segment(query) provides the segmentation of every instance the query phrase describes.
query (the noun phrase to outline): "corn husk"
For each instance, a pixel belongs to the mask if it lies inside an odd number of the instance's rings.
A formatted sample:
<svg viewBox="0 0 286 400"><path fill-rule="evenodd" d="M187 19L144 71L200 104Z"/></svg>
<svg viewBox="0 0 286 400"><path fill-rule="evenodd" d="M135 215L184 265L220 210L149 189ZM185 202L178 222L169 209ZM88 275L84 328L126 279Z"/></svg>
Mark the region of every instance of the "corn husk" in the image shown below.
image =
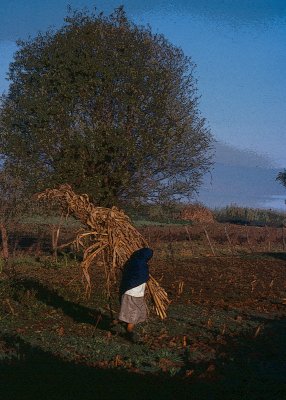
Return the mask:
<svg viewBox="0 0 286 400"><path fill-rule="evenodd" d="M47 189L37 195L37 200L43 200L49 203L56 202L67 215L72 215L88 228L83 232L78 233L73 243L77 250L82 250L83 254L83 260L81 264L86 290L86 295L90 294L92 284L89 271L92 265L102 265L105 271L106 285L107 293L110 295L115 283L117 279L118 273L122 268L133 252L143 247L148 247L148 243L132 224L130 218L121 210L115 207L110 208L98 207L91 203L87 194L79 195L75 194L71 187L66 184L54 189ZM153 302L156 313L162 319L166 318L166 309L169 303L169 300L166 292L151 275L147 285L147 290ZM100 259L101 263L97 263Z"/></svg>

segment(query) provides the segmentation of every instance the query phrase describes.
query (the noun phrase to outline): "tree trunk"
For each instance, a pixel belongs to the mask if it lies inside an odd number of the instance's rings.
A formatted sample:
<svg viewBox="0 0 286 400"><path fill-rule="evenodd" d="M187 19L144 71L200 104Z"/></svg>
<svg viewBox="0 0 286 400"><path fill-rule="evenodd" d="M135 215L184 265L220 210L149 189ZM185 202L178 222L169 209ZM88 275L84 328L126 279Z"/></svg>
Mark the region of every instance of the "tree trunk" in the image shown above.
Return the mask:
<svg viewBox="0 0 286 400"><path fill-rule="evenodd" d="M0 227L2 239L2 241L3 257L5 261L8 260L9 256L8 240L8 236L6 227L4 223L0 223Z"/></svg>

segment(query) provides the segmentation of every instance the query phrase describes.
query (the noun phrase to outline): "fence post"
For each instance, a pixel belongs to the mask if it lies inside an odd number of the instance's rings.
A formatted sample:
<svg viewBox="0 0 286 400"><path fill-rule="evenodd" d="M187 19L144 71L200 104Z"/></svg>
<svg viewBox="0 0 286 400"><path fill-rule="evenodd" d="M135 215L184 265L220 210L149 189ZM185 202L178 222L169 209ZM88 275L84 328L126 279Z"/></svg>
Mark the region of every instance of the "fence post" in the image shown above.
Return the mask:
<svg viewBox="0 0 286 400"><path fill-rule="evenodd" d="M284 230L284 226L282 226L282 237L283 251L285 251L285 237Z"/></svg>
<svg viewBox="0 0 286 400"><path fill-rule="evenodd" d="M169 228L169 250L172 266L173 268L175 265L175 259L174 255L173 240L171 230L171 228Z"/></svg>
<svg viewBox="0 0 286 400"><path fill-rule="evenodd" d="M5 224L1 222L0 227L2 239L2 245L3 257L5 262L8 260L9 256L8 238L8 235L7 230Z"/></svg>
<svg viewBox="0 0 286 400"><path fill-rule="evenodd" d="M64 215L64 213L62 213L58 225L52 225L52 229L51 233L52 237L52 249L56 264L57 263L57 259L58 251L57 253L58 248L58 244L60 232L60 230L62 226Z"/></svg>
<svg viewBox="0 0 286 400"><path fill-rule="evenodd" d="M246 234L247 244L249 248L250 252L253 252L253 249L251 245L249 237L248 226L246 225L245 224L246 228Z"/></svg>
<svg viewBox="0 0 286 400"><path fill-rule="evenodd" d="M186 234L187 232L189 242L190 244L192 255L194 254L194 250L192 241L191 236L189 230L187 226L185 226Z"/></svg>
<svg viewBox="0 0 286 400"><path fill-rule="evenodd" d="M227 227L225 225L225 232L229 245L230 250L232 255L234 255L233 246L231 240L227 231Z"/></svg>
<svg viewBox="0 0 286 400"><path fill-rule="evenodd" d="M271 252L271 246L270 233L267 226L265 226L266 237L264 238L267 239L268 237L268 252Z"/></svg>
<svg viewBox="0 0 286 400"><path fill-rule="evenodd" d="M151 238L149 226L147 226L147 230L148 242L149 246L151 242Z"/></svg>
<svg viewBox="0 0 286 400"><path fill-rule="evenodd" d="M203 227L203 229L207 238L209 244L212 252L213 256L215 256L215 252L211 242L207 231L205 227Z"/></svg>

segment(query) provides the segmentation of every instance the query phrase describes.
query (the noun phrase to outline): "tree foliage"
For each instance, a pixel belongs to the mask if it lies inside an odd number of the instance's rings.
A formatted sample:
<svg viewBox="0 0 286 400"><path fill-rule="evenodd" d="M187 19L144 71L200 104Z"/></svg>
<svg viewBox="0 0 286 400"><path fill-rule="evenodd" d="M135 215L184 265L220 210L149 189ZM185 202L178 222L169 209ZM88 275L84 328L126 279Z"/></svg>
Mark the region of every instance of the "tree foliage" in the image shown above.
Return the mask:
<svg viewBox="0 0 286 400"><path fill-rule="evenodd" d="M27 199L23 194L23 184L20 178L12 175L8 168L1 168L0 171L0 227L2 246L3 259L8 259L9 255L9 245L8 247L9 232L17 223L19 219L25 210L27 214Z"/></svg>
<svg viewBox="0 0 286 400"><path fill-rule="evenodd" d="M279 174L277 176L276 180L280 182L282 185L286 187L286 169L283 170L285 171L279 172Z"/></svg>
<svg viewBox="0 0 286 400"><path fill-rule="evenodd" d="M194 77L194 64L181 50L173 45L162 35L153 34L149 27L140 27L128 20L123 9L119 7L109 16L76 11L65 19L65 23L59 30L40 33L33 39L18 42L19 48L10 67L9 76L11 83L8 94L2 97L0 125L0 145L6 160L25 181L31 190L38 190L63 183L70 183L76 191L88 193L96 203L106 206L127 200L148 201L162 199L176 199L182 196L189 196L198 188L202 177L211 165L211 148L212 138L199 112L196 81Z"/></svg>
<svg viewBox="0 0 286 400"><path fill-rule="evenodd" d="M27 207L27 204L24 204L23 191L23 187L22 183L20 179L12 176L10 172L6 169L1 169L0 172L0 222L5 224L12 223L18 218L20 213Z"/></svg>

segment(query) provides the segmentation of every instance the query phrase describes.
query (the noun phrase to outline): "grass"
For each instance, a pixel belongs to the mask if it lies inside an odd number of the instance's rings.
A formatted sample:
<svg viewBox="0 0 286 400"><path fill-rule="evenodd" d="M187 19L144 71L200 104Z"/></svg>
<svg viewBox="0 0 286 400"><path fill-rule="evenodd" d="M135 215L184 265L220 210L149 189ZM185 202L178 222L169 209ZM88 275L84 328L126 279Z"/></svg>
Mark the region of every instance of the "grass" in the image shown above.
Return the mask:
<svg viewBox="0 0 286 400"><path fill-rule="evenodd" d="M162 227L167 226L178 226L191 225L191 223L190 221L170 220L163 219L159 221L150 220L146 219L134 219L133 222L136 227L149 226L158 226Z"/></svg>
<svg viewBox="0 0 286 400"><path fill-rule="evenodd" d="M108 302L103 289L104 272L95 267L92 272L94 289L89 300L84 296L79 260L71 253L60 253L57 261L47 252L42 252L36 256L21 251L12 261L14 269L7 275L0 273L0 370L6 372L7 392L13 400L17 398L14 391L8 392L9 375L14 374L15 381L29 380L35 373L43 388L48 381L50 386L60 377L59 384L64 381L69 382L65 394L58 388L62 398L76 399L76 386L85 391L83 381L89 388L91 393L80 398L94 398L103 392L102 398L126 398L112 391L112 381L119 387L123 382L132 399L143 381L149 389L147 393L142 389L146 399L150 393L160 399L160 378L165 379L162 388L168 388L163 399L174 398L180 393L180 398L215 399L214 392L219 393L218 399L248 399L247 394L252 393L251 399L283 399L286 392L284 381L285 349L284 342L286 314L281 299L286 297L284 285L285 271L285 253L279 252L263 253L252 252L239 254L238 243L235 256L230 253L226 241L220 241L222 233L218 232L219 226L207 227L219 257L203 256L209 251L205 236L195 226L190 229L191 241L186 238L185 229L173 228L170 239L169 230L160 227L148 228L155 255L150 267L166 289L172 301L168 311L168 318L162 322L151 314L147 322L136 327L144 341L142 345L131 344L121 335L110 332L112 319L108 309ZM260 234L260 228L249 228L249 237L252 247ZM276 369L276 377L268 373L268 365ZM115 294L112 305L116 315L118 304ZM236 244L234 232L228 227L232 242ZM167 382L176 383L177 389L174 393ZM35 390L36 378L29 388L30 392ZM185 284L181 294L178 289L182 280ZM57 397L47 390L49 400ZM90 383L93 379L98 383L93 387ZM21 392L21 400L27 398ZM111 397L104 397L108 391ZM99 376L104 376L99 384ZM193 249L198 256L194 258ZM236 230L241 227L231 227Z"/></svg>
<svg viewBox="0 0 286 400"><path fill-rule="evenodd" d="M261 226L271 226L280 227L286 224L286 212L272 210L270 209L262 209L247 207L241 207L234 204L228 206L211 210L210 210L213 214L216 221L224 223L232 223L244 225ZM172 206L168 207L161 205L146 205L137 210L133 209L127 209L126 211L132 218L132 219L137 226L145 225L146 226L152 225L157 226L165 226L190 225L192 221L183 221L179 219L180 211L187 205L179 204L173 204Z"/></svg>
<svg viewBox="0 0 286 400"><path fill-rule="evenodd" d="M60 216L50 215L41 215L33 214L35 215L24 216L18 221L23 224L34 225L59 225L61 218ZM63 219L62 224L61 222L62 227L67 228L77 228L81 227L81 223L77 220L74 218L70 216L66 217L68 218Z"/></svg>
<svg viewBox="0 0 286 400"><path fill-rule="evenodd" d="M217 339L223 334L223 338L242 335L254 335L261 322L251 314L244 316L243 320L237 319L240 315L240 311L209 307L202 304L182 303L178 300L170 306L167 319L163 321L151 316L148 321L137 328L144 339L144 345L134 346L120 336L110 334L110 318L106 305L107 300L100 291L89 300L78 297L77 292L72 287L63 285L60 277L66 275L72 275L70 267L60 263L60 275L56 278L58 271L47 269L41 262L30 264L30 257L27 257L25 270L17 280L3 280L0 285L1 310L0 331L2 337L14 338L15 343L22 343L22 348L36 349L48 353L65 361L116 368L135 369L144 372L168 372L171 376L183 374L190 364L209 363L217 358ZM17 352L16 344L9 352L4 352L1 357L14 359ZM25 266L22 258L18 266ZM96 321L100 315L99 325Z"/></svg>
<svg viewBox="0 0 286 400"><path fill-rule="evenodd" d="M219 209L215 209L214 212L215 219L219 222L226 223L233 223L245 225L262 226L273 226L280 227L286 225L286 212L282 212L270 210L253 208L245 207L240 207L235 205L231 205Z"/></svg>

